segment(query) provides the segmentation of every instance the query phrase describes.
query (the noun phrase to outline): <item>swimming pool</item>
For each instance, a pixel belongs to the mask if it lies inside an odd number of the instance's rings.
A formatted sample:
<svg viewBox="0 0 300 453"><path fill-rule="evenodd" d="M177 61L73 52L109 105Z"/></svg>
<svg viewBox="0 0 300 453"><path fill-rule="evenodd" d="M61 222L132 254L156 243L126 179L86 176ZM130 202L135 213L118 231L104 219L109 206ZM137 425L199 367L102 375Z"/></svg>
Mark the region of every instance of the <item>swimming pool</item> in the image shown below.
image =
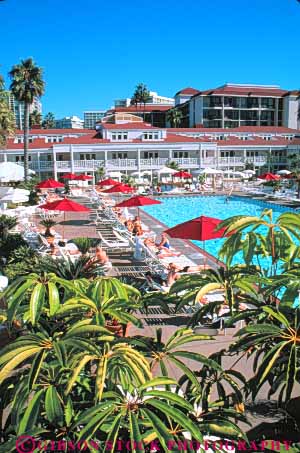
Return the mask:
<svg viewBox="0 0 300 453"><path fill-rule="evenodd" d="M225 196L190 196L182 197L161 197L157 198L162 204L143 207L144 211L157 219L161 222L170 227L202 215L223 219L237 215L256 216L260 216L263 210L267 208L273 210L274 219L277 219L280 214L284 212L296 212L291 208L281 206L267 202L240 197L232 196L227 204ZM210 240L205 242L205 250L214 257L218 257L218 252L224 240L224 239ZM237 263L243 261L237 256L234 262ZM197 241L192 241L197 245L202 247L202 243Z"/></svg>

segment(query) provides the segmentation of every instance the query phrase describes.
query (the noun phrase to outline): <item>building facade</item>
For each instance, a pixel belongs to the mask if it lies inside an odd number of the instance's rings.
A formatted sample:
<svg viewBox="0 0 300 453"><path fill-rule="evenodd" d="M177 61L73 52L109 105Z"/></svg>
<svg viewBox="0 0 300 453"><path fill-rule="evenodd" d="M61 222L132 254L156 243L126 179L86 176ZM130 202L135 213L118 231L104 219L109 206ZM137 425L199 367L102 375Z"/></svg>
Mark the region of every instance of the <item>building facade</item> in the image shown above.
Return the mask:
<svg viewBox="0 0 300 453"><path fill-rule="evenodd" d="M232 84L228 83L220 87L203 91L199 91L192 88L186 88L175 94L175 104L182 114L182 127L191 127L201 126L209 128L233 128L247 126L280 126L296 129L300 126L298 117L299 105L299 92L286 90L274 85L252 85Z"/></svg>
<svg viewBox="0 0 300 453"><path fill-rule="evenodd" d="M155 171L171 162L176 162L180 167L189 171L208 167L226 170L241 170L250 165L259 171L262 167L273 171L289 167L289 156L300 154L300 132L296 130L280 126L241 126L237 128L183 128L175 129L156 127L144 122L140 116L120 113L116 113L98 123L96 131L80 129L58 129L42 130L34 129L30 131L29 155L30 167L44 179L51 176L58 178L66 172L83 172L93 175L99 167L105 168L107 174L114 171L123 172L129 175L134 172ZM21 130L17 132L14 138L8 140L7 149L0 151L0 161L23 162L23 138Z"/></svg>
<svg viewBox="0 0 300 453"><path fill-rule="evenodd" d="M8 93L8 100L10 108L14 114L16 128L22 130L24 127L24 103L22 102L17 101L14 96L9 90ZM35 97L34 100L33 104L30 105L29 109L29 113L33 113L35 111L42 115L42 104L39 98Z"/></svg>
<svg viewBox="0 0 300 453"><path fill-rule="evenodd" d="M74 116L70 116L72 117L65 117L61 119L57 120L55 120L55 125L57 129L83 129L84 127L84 121L79 118L80 117Z"/></svg>
<svg viewBox="0 0 300 453"><path fill-rule="evenodd" d="M84 123L83 127L86 129L95 129L96 125L96 123L102 119L106 114L106 111L104 110L95 110L93 111L85 111L84 114Z"/></svg>

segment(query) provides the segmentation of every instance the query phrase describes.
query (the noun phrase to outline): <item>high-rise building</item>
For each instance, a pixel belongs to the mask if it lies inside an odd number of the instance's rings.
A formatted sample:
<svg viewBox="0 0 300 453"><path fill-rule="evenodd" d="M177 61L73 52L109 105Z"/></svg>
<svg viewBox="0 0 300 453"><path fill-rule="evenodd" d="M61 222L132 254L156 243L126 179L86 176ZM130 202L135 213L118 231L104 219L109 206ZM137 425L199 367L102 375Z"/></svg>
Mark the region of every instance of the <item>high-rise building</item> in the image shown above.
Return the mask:
<svg viewBox="0 0 300 453"><path fill-rule="evenodd" d="M93 111L85 111L84 114L84 128L87 129L95 129L95 125L97 121L101 121L101 119L105 116L106 112L105 110L95 110Z"/></svg>
<svg viewBox="0 0 300 453"><path fill-rule="evenodd" d="M84 125L84 121L79 118L80 117L75 116L71 116L71 117L68 116L61 119L55 121L55 127L58 129L83 129Z"/></svg>
<svg viewBox="0 0 300 453"><path fill-rule="evenodd" d="M15 119L16 128L19 129L23 129L24 127L24 103L16 100L13 94L9 91L8 94L8 98L10 109L13 111ZM39 98L35 97L33 102L30 106L29 109L29 113L34 113L32 112L36 111L41 114L42 114L42 104Z"/></svg>

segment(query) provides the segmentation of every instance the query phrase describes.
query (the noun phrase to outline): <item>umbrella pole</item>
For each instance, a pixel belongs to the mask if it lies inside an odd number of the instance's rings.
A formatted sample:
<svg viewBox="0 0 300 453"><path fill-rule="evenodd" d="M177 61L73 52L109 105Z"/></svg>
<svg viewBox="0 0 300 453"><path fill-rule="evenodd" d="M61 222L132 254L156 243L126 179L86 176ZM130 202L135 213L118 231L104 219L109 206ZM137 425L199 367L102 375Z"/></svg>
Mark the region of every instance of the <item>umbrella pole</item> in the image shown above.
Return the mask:
<svg viewBox="0 0 300 453"><path fill-rule="evenodd" d="M204 270L206 269L207 259L205 245L205 241L203 241L204 258Z"/></svg>
<svg viewBox="0 0 300 453"><path fill-rule="evenodd" d="M63 240L64 242L64 237L65 237L64 233L65 221L65 217L66 213L64 210L64 214L63 229Z"/></svg>

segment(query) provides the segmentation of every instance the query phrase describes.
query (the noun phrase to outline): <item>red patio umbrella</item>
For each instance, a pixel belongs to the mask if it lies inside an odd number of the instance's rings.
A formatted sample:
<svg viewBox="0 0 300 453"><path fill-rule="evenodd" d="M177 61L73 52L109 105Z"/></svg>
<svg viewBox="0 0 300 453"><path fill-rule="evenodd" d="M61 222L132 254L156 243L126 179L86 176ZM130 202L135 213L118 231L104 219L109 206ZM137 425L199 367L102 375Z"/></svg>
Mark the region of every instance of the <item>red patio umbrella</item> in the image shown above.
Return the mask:
<svg viewBox="0 0 300 453"><path fill-rule="evenodd" d="M121 202L114 206L122 208L127 207L138 207L138 216L139 214L139 206L144 206L148 205L161 204L161 202L157 200L148 197L142 196L135 196L127 200L125 200Z"/></svg>
<svg viewBox="0 0 300 453"><path fill-rule="evenodd" d="M102 181L100 181L96 184L101 187L108 186L114 186L120 184L119 182L111 178L109 178Z"/></svg>
<svg viewBox="0 0 300 453"><path fill-rule="evenodd" d="M188 179L192 178L192 175L189 173L185 171L182 170L178 172L173 174L173 177L177 177L183 179Z"/></svg>
<svg viewBox="0 0 300 453"><path fill-rule="evenodd" d="M216 227L223 221L219 219L203 216L199 217L177 225L165 231L170 237L183 239L203 241L203 249L205 252L205 241L212 239L220 238L224 237L225 228L216 231Z"/></svg>
<svg viewBox="0 0 300 453"><path fill-rule="evenodd" d="M134 188L122 183L118 183L112 187L103 191L105 193L131 193L135 191L135 189Z"/></svg>
<svg viewBox="0 0 300 453"><path fill-rule="evenodd" d="M93 178L92 176L83 174L82 174L75 176L76 177L72 179L82 181L92 180Z"/></svg>
<svg viewBox="0 0 300 453"><path fill-rule="evenodd" d="M65 179L74 180L76 178L76 174L72 173L66 173L60 177L63 179Z"/></svg>
<svg viewBox="0 0 300 453"><path fill-rule="evenodd" d="M281 179L280 176L272 173L265 173L263 174L259 176L258 175L258 179L262 179L268 181L275 180L279 180Z"/></svg>
<svg viewBox="0 0 300 453"><path fill-rule="evenodd" d="M47 210L56 211L60 211L64 212L64 222L65 220L65 213L68 212L88 212L91 210L90 209L86 207L67 198L63 198L63 199L56 200L39 206L41 208ZM64 238L64 224L63 226L63 240Z"/></svg>
<svg viewBox="0 0 300 453"><path fill-rule="evenodd" d="M57 181L53 179L50 178L41 182L36 185L36 188L42 189L53 188L63 188L64 186L64 184Z"/></svg>

